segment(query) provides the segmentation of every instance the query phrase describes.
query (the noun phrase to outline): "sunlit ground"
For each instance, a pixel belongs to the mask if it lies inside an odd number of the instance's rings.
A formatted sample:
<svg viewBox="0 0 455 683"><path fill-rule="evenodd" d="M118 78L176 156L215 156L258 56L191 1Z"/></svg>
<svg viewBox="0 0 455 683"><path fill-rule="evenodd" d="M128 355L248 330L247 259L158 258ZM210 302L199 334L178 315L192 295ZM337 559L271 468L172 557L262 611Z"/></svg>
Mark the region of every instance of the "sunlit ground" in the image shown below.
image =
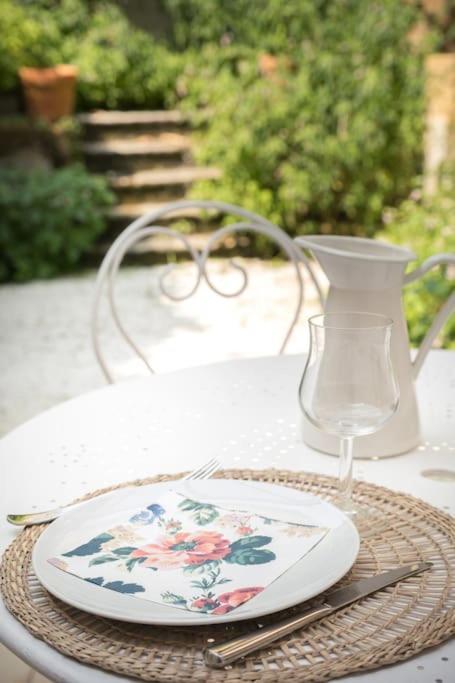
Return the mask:
<svg viewBox="0 0 455 683"><path fill-rule="evenodd" d="M273 355L278 352L294 314L298 292L292 264L274 264L253 260L248 262L249 284L244 293L236 298L219 297L203 282L193 298L177 303L171 301L160 292L158 283L163 267L125 269L120 273L115 290L120 314L127 329L142 349L157 372L247 356ZM3 390L0 399L0 433L4 433L52 405L105 384L91 346L89 330L90 312L94 289L95 272L87 275L21 285L7 285L0 288L0 358ZM106 305L100 318L101 344L107 360L119 381L149 373L118 336ZM320 311L315 290L305 274L305 301L299 323L288 345L287 352L298 353L307 349L306 317ZM240 274L225 261L214 261L210 268L213 285L227 293L235 291L241 283ZM183 264L165 281L173 294L184 294L194 286L195 268L190 264Z"/></svg>

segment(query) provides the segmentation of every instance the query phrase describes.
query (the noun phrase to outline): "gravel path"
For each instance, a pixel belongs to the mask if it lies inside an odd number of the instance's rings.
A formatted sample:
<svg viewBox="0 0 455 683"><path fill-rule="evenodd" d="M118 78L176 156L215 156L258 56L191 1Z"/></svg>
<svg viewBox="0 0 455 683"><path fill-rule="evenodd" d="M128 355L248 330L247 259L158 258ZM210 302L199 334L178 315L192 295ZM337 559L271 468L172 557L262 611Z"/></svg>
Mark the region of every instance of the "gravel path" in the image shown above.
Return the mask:
<svg viewBox="0 0 455 683"><path fill-rule="evenodd" d="M229 299L217 296L204 282L195 296L186 301L174 303L160 293L157 281L164 267L125 268L121 271L116 289L120 310L127 327L145 350L154 368L159 372L232 358L273 354L277 352L291 318L297 292L292 265L266 263L251 259L247 264L250 279L248 288L240 297ZM89 321L95 274L91 272L82 276L18 285L8 285L0 287L0 348L2 388L0 399L0 435L48 407L81 393L103 385L104 380L93 353L89 336ZM105 306L101 321L103 347L119 380L141 375L147 372L118 337ZM314 288L309 284L301 320L288 347L288 352L300 352L308 346L304 318L318 310ZM213 261L211 268L214 283L224 291L232 291L239 283L239 276L227 261ZM194 266L187 263L180 266L167 280L172 291L182 293L190 289L194 281Z"/></svg>

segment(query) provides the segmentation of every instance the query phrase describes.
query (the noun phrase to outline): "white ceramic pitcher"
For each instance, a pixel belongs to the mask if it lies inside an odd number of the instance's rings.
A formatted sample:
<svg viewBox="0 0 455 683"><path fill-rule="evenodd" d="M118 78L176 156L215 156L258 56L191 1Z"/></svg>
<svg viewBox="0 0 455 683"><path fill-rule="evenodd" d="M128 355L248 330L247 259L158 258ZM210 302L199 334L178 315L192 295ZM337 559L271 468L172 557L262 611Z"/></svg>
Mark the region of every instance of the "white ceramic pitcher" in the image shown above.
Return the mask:
<svg viewBox="0 0 455 683"><path fill-rule="evenodd" d="M414 383L428 351L440 328L455 309L455 292L443 305L421 345L413 362L411 360L407 328L402 305L402 288L439 264L455 263L455 254L444 253L430 257L420 267L405 275L406 265L417 257L410 250L371 239L351 237L315 235L295 238L298 245L311 251L321 266L329 281L330 285L324 308L326 313L353 311L379 313L391 318L394 322L391 343L392 361L400 389L400 404L397 412L377 433L356 439L354 457L377 458L403 453L415 447L420 441L419 420ZM318 429L303 416L303 439L309 445L323 452L338 454L338 439Z"/></svg>

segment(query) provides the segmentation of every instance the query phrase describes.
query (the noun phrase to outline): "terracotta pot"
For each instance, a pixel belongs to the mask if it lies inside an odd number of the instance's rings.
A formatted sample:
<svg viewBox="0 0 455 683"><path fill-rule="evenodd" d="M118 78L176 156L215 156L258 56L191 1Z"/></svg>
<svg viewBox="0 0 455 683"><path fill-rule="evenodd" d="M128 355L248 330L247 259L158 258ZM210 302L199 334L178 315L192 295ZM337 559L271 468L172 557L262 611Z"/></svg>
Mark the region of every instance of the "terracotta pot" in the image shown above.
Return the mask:
<svg viewBox="0 0 455 683"><path fill-rule="evenodd" d="M50 68L40 68L22 67L19 71L24 93L27 111L31 117L43 119L52 122L62 117L73 114L75 103L75 88L78 71L76 66L63 64Z"/></svg>
<svg viewBox="0 0 455 683"><path fill-rule="evenodd" d="M278 58L274 55L267 53L263 53L259 55L258 63L259 61L259 69L262 76L270 78L274 76L278 68Z"/></svg>

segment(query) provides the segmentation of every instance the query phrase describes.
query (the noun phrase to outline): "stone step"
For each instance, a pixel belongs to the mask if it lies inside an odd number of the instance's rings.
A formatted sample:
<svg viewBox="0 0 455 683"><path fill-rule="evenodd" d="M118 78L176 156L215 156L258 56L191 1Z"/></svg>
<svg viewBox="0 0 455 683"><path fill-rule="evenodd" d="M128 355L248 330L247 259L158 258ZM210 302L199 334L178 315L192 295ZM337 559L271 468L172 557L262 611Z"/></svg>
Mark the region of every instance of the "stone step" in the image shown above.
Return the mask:
<svg viewBox="0 0 455 683"><path fill-rule="evenodd" d="M118 232L135 220L149 212L158 210L165 206L167 202L141 202L137 203L126 203L115 206L110 213L110 226L113 231ZM160 225L168 225L178 220L185 220L193 225L204 226L211 225L219 215L218 210L204 210L194 207L188 207L186 208L180 208L166 214L157 221Z"/></svg>
<svg viewBox="0 0 455 683"><path fill-rule="evenodd" d="M209 167L183 166L146 170L124 175L112 175L110 179L111 187L121 199L121 203L151 202L177 199L182 198L193 183L203 180L215 180L221 177L220 169Z"/></svg>
<svg viewBox="0 0 455 683"><path fill-rule="evenodd" d="M92 112L78 115L78 122L84 127L84 135L87 140L95 140L117 138L133 137L140 133L155 133L160 131L177 132L187 129L188 123L187 117L179 111L109 111L99 110Z"/></svg>
<svg viewBox="0 0 455 683"><path fill-rule="evenodd" d="M172 166L191 162L191 142L188 136L177 133L159 133L155 135L144 135L123 139L114 138L110 140L101 140L85 143L82 147L87 167L94 172L114 171L128 173L160 167Z"/></svg>
<svg viewBox="0 0 455 683"><path fill-rule="evenodd" d="M187 261L190 257L184 243L177 239L166 235L157 235L145 239L133 246L125 256L124 263L130 265L143 265L165 263L169 262L168 255L173 254L172 261ZM215 246L211 253L214 257L250 256L254 255L254 247L250 236L246 235L238 236L237 240L232 236L228 235ZM105 240L107 236L103 236L102 240L93 246L90 256L90 260L98 264L111 244ZM208 237L207 233L200 233L196 232L186 236L193 249L200 251L205 247Z"/></svg>
<svg viewBox="0 0 455 683"><path fill-rule="evenodd" d="M155 223L164 226L172 227L178 223L181 229L183 224L185 231L192 234L196 232L203 233L218 227L220 214L217 210L203 210L193 207L189 207L175 210L158 219ZM113 240L116 236L136 219L150 212L165 206L168 202L140 202L138 203L126 203L115 206L111 211L109 216L107 229L103 235L103 239L106 238Z"/></svg>

